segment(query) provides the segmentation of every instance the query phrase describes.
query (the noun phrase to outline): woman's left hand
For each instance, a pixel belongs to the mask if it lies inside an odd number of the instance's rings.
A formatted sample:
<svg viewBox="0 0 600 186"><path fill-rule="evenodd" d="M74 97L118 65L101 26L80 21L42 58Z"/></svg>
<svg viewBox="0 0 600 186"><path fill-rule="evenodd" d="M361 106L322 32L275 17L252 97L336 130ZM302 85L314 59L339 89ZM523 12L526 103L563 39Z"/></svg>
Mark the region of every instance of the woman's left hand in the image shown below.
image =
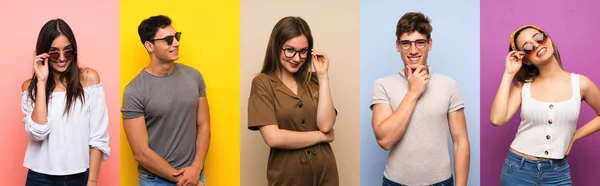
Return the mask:
<svg viewBox="0 0 600 186"><path fill-rule="evenodd" d="M572 147L575 142L575 141L576 140L572 139L565 154L565 156L569 155L570 151Z"/></svg>
<svg viewBox="0 0 600 186"><path fill-rule="evenodd" d="M312 63L316 73L320 76L323 75L327 75L328 71L329 61L327 54L321 50L317 49L312 49L311 53L312 55Z"/></svg>

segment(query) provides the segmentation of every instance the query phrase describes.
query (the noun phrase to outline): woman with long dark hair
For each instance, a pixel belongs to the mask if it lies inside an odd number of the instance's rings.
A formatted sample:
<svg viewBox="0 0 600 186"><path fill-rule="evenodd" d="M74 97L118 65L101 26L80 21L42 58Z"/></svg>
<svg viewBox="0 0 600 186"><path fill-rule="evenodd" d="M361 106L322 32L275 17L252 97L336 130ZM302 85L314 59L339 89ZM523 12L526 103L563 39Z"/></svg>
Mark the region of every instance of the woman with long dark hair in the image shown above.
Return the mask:
<svg viewBox="0 0 600 186"><path fill-rule="evenodd" d="M61 19L55 19L47 22L42 28L39 34L36 47L36 55L33 62L34 73L31 79L24 81L22 88L22 111L25 116L23 120L25 131L30 140L27 149L23 165L29 169L26 185L96 185L101 162L107 159L110 153L108 127L108 115L103 87L97 72L90 68L79 68L77 45L74 34L68 24Z"/></svg>
<svg viewBox="0 0 600 186"><path fill-rule="evenodd" d="M521 111L521 122L515 138L510 145L509 152L502 169L501 180L501 185L572 185L569 166L566 156L574 142L595 132L600 129L600 116L596 118L577 130L576 128L582 101L588 103L596 112L600 114L600 92L594 83L585 76L565 71L562 67L562 63L558 49L548 33L535 25L526 25L519 28L511 35L509 49L505 60L506 68L500 85L492 105L490 120L493 125L500 126L509 121L520 107Z"/></svg>
<svg viewBox="0 0 600 186"><path fill-rule="evenodd" d="M328 74L329 59L323 51L313 48L313 39L308 24L302 19L298 17L285 17L276 24L272 31L267 48L262 71L253 79L251 89L248 106L248 129L253 130L259 130L266 144L271 147L268 163L267 174L268 186L338 186L339 182L337 167L335 157L329 143L334 140L333 126L337 114L332 101L330 90Z"/></svg>

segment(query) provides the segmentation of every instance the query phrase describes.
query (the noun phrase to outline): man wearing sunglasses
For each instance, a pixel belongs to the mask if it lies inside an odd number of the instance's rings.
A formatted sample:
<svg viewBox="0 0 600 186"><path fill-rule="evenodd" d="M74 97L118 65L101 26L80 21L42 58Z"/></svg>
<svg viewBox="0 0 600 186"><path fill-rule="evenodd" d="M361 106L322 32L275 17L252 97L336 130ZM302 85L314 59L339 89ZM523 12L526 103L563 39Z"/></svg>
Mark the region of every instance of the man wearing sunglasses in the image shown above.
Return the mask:
<svg viewBox="0 0 600 186"><path fill-rule="evenodd" d="M124 128L129 144L135 159L138 163L139 181L139 186L152 185L205 185L203 166L210 142L209 110L205 90L204 80L200 72L188 66L174 62L179 59L178 50L182 32L177 32L171 24L171 20L167 16L159 15L143 20L137 29L142 43L150 56L150 64L136 76L126 87L124 91L122 108L121 109Z"/></svg>
<svg viewBox="0 0 600 186"><path fill-rule="evenodd" d="M410 12L402 16L397 25L396 36L396 48L400 55L405 67L396 74L375 80L372 92L372 99L370 108L372 109L372 125L378 144L384 149L389 151L386 167L383 178L383 186L416 185L426 185L443 186L454 185L466 186L469 168L469 144L464 113L464 104L456 81L447 76L432 72L427 64L428 52L432 49L431 28L429 17L417 12ZM451 134L453 143L455 180L452 175L447 139L449 130Z"/></svg>

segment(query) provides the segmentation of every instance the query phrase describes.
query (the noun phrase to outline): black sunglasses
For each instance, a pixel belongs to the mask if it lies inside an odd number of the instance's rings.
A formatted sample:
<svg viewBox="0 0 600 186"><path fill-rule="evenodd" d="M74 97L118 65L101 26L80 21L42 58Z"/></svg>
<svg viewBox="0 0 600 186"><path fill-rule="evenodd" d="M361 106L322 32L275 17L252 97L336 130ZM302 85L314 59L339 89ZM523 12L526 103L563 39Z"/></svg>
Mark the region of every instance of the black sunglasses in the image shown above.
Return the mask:
<svg viewBox="0 0 600 186"><path fill-rule="evenodd" d="M153 39L152 39L148 41L153 41L151 42L158 40L164 40L166 41L168 45L172 45L172 44L174 40L173 40L174 38L178 40L176 41L180 41L181 36L181 32L176 32L176 34L175 35L167 36L163 38Z"/></svg>

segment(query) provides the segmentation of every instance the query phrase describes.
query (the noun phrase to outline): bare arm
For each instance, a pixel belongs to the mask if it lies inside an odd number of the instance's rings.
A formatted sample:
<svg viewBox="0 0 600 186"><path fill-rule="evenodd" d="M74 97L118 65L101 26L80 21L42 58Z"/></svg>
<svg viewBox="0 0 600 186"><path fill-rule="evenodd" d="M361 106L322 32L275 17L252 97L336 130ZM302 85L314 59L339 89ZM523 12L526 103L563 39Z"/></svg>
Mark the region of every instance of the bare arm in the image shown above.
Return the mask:
<svg viewBox="0 0 600 186"><path fill-rule="evenodd" d="M596 85L588 78L582 75L580 77L581 81L580 81L582 97L585 102L593 108L597 115L596 117L586 124L577 130L576 131L573 137L573 142L583 138L587 136L600 130L600 91Z"/></svg>
<svg viewBox="0 0 600 186"><path fill-rule="evenodd" d="M511 119L518 109L521 103L521 88L516 86L511 89L511 85L512 81L514 75L504 73L502 80L492 104L490 115L490 122L495 126L501 126L507 123Z"/></svg>
<svg viewBox="0 0 600 186"><path fill-rule="evenodd" d="M454 171L456 175L456 186L466 186L468 178L470 161L470 144L467 131L464 109L459 110L448 114L448 118L450 130L453 142L454 164Z"/></svg>
<svg viewBox="0 0 600 186"><path fill-rule="evenodd" d="M101 151L95 148L91 148L90 151L90 163L88 181L87 185L96 185L98 181L98 179L101 163L102 156L103 156Z"/></svg>
<svg viewBox="0 0 600 186"><path fill-rule="evenodd" d="M411 93L407 93L398 107L395 112L392 111L392 107L388 104L382 103L373 105L372 126L378 143L383 149L388 150L399 141L402 137L408 126L408 124L413 114L419 95Z"/></svg>
<svg viewBox="0 0 600 186"><path fill-rule="evenodd" d="M146 126L144 116L135 118L131 119L123 119L124 130L135 160L139 163L146 169L162 178L167 179L173 182L178 182L180 179L172 175L177 171L177 170L170 165L167 161L155 152L149 148L148 143L148 135Z"/></svg>
<svg viewBox="0 0 600 186"><path fill-rule="evenodd" d="M334 133L332 130L329 134L325 134L319 131L314 131L300 132L281 129L276 125L268 125L262 126L259 129L264 140L268 146L272 148L289 149L298 149L307 147L323 142L329 142L333 141L334 137Z"/></svg>
<svg viewBox="0 0 600 186"><path fill-rule="evenodd" d="M335 121L336 115L333 105L329 83L329 78L327 74L323 75L319 75L318 79L319 85L319 89L317 111L317 120L316 120L318 128L322 133L328 133L332 130Z"/></svg>
<svg viewBox="0 0 600 186"><path fill-rule="evenodd" d="M108 127L108 112L105 100L104 91L94 90L99 92L94 93L88 100L92 106L92 112L90 116L90 137L89 141L90 149L90 157L89 168L88 185L97 185L102 159L107 159L110 153ZM101 81L98 73L94 69L88 68L83 70L83 76L82 83L84 87L99 85Z"/></svg>
<svg viewBox="0 0 600 186"><path fill-rule="evenodd" d="M211 132L210 131L210 115L208 102L206 96L204 96L199 98L198 108L197 121L197 134L196 149L196 153L194 161L192 166L200 170L204 167L204 163L210 143Z"/></svg>

